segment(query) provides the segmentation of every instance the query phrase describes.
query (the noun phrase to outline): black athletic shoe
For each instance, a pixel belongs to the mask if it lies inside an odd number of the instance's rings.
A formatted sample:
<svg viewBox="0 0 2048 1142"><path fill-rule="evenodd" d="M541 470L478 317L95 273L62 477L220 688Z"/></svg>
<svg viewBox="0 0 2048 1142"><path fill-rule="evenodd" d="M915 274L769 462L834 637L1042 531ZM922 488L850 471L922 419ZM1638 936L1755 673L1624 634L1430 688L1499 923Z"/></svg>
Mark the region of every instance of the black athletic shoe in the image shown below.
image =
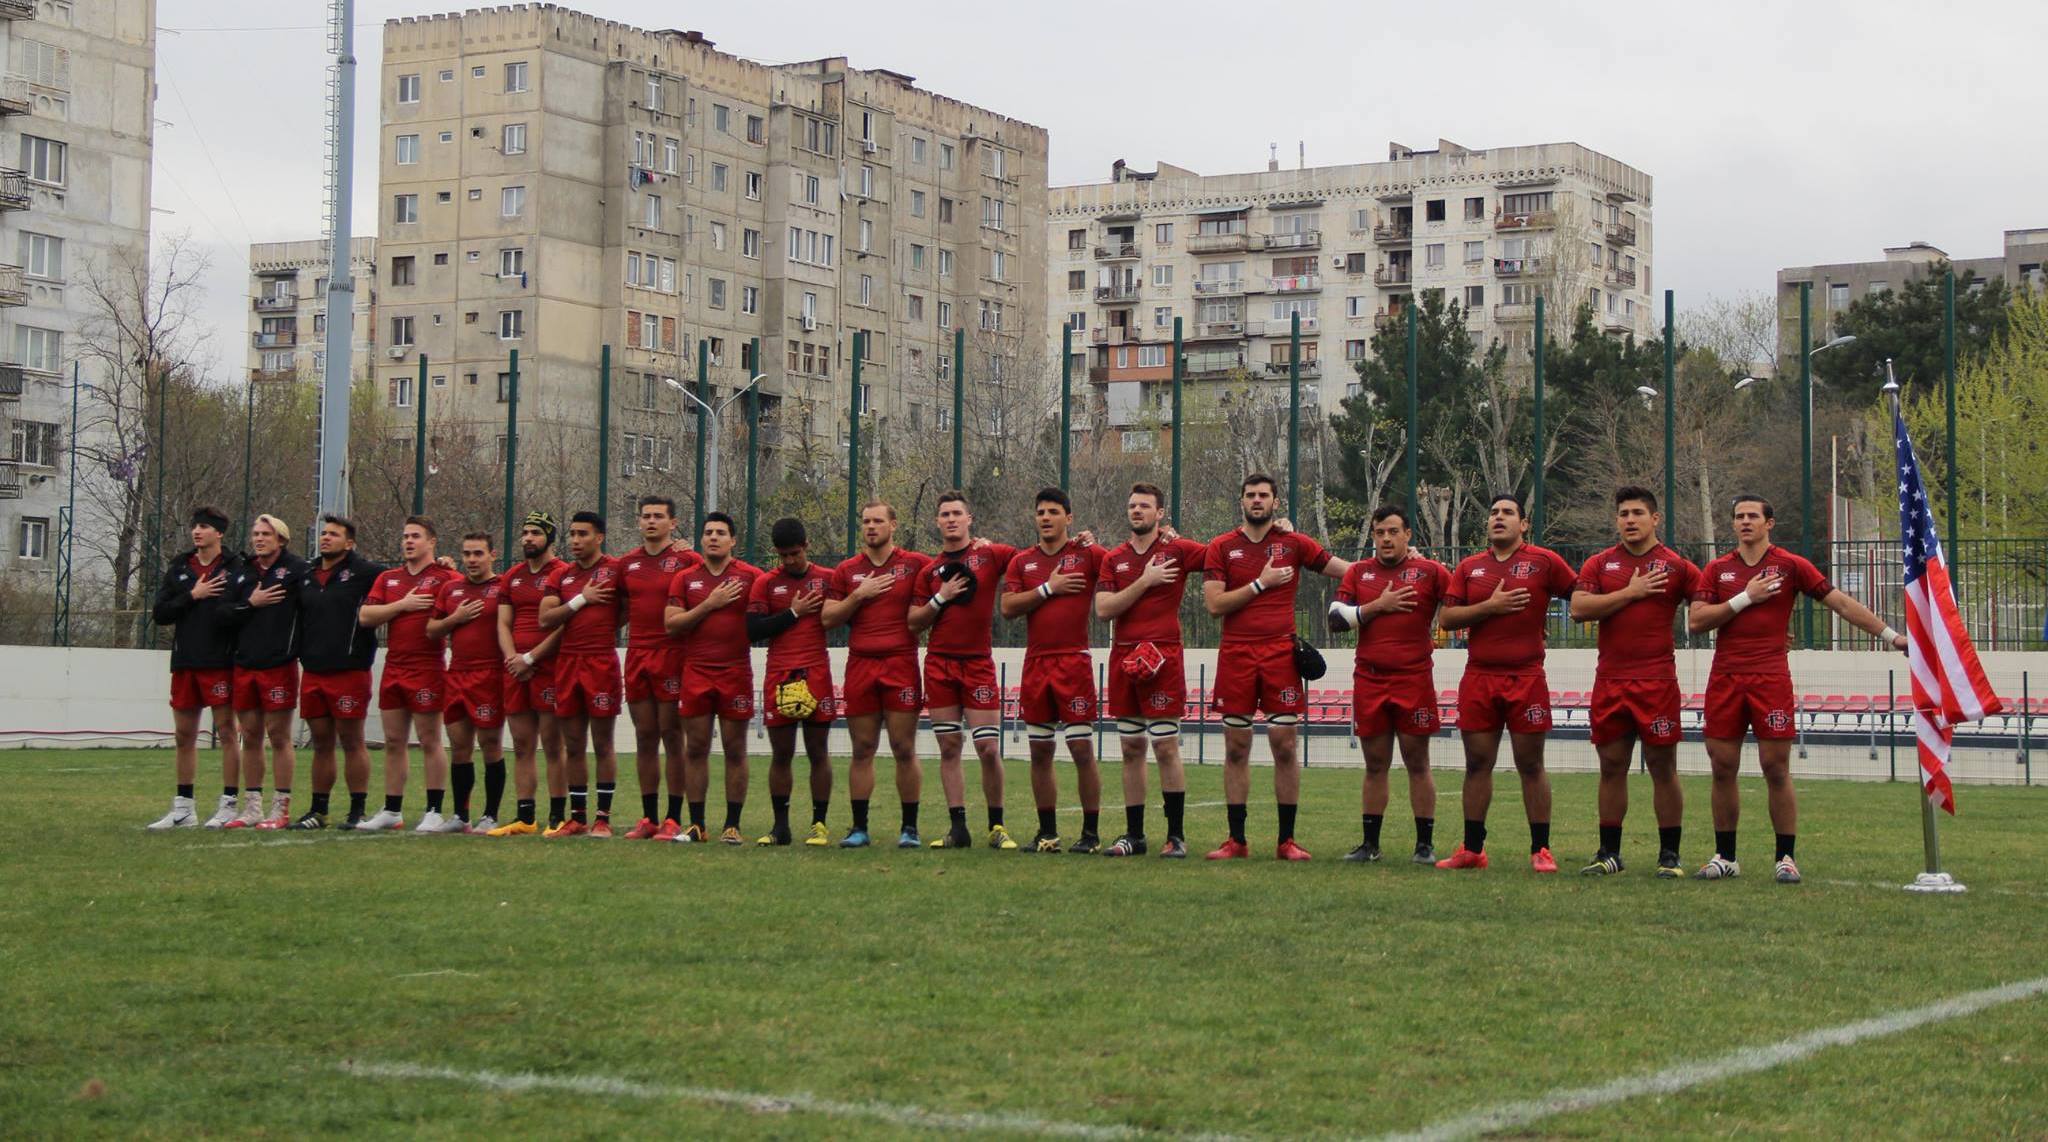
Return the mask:
<svg viewBox="0 0 2048 1142"><path fill-rule="evenodd" d="M953 824L943 836L929 843L929 847L940 849L967 849L973 847L974 841L964 824Z"/></svg>
<svg viewBox="0 0 2048 1142"><path fill-rule="evenodd" d="M366 819L365 815L358 813L350 813L338 828L347 831L355 831L360 823Z"/></svg>
<svg viewBox="0 0 2048 1142"><path fill-rule="evenodd" d="M1158 853L1159 857L1167 859L1186 859L1188 855L1186 844L1183 838L1176 836L1169 836Z"/></svg>
<svg viewBox="0 0 2048 1142"><path fill-rule="evenodd" d="M1104 856L1119 857L1147 854L1148 850L1147 839L1141 835L1124 834L1120 836L1106 848L1102 850Z"/></svg>
<svg viewBox="0 0 2048 1142"><path fill-rule="evenodd" d="M297 831L304 831L323 830L328 828L326 814L309 811L293 822L288 828Z"/></svg>
<svg viewBox="0 0 2048 1142"><path fill-rule="evenodd" d="M1676 879L1684 875L1679 862L1679 855L1675 850L1663 849L1659 854L1657 865L1654 875L1660 879Z"/></svg>
<svg viewBox="0 0 2048 1142"><path fill-rule="evenodd" d="M1094 833L1084 832L1068 850L1070 853L1088 855L1099 853L1102 848L1098 835Z"/></svg>
<svg viewBox="0 0 2048 1142"><path fill-rule="evenodd" d="M1341 860L1357 863L1377 863L1383 858L1379 846L1361 843L1345 855Z"/></svg>
<svg viewBox="0 0 2048 1142"><path fill-rule="evenodd" d="M1024 850L1033 853L1059 853L1061 849L1061 843L1059 837L1055 834L1041 832L1036 834L1030 844Z"/></svg>

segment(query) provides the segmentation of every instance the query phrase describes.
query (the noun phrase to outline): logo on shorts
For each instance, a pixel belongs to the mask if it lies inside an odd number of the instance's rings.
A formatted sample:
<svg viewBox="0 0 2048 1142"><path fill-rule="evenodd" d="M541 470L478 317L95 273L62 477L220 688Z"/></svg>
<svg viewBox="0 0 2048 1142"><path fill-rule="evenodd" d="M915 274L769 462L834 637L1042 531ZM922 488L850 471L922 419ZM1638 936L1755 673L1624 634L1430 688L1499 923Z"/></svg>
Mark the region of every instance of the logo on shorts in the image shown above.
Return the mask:
<svg viewBox="0 0 2048 1142"><path fill-rule="evenodd" d="M337 711L343 714L350 714L356 711L359 704L357 699L352 696L344 695L336 698L334 704Z"/></svg>
<svg viewBox="0 0 2048 1142"><path fill-rule="evenodd" d="M1545 710L1543 706L1532 704L1525 708L1522 715L1524 720L1532 725L1540 724L1544 720Z"/></svg>
<svg viewBox="0 0 2048 1142"><path fill-rule="evenodd" d="M1764 719L1766 726L1775 731L1783 731L1789 729L1791 725L1791 716L1787 711L1780 709L1773 709L1767 713Z"/></svg>
<svg viewBox="0 0 2048 1142"><path fill-rule="evenodd" d="M209 691L212 696L219 698L225 698L229 696L230 690L230 684L226 681L215 681L209 685Z"/></svg>
<svg viewBox="0 0 2048 1142"><path fill-rule="evenodd" d="M556 692L554 686L547 686L542 688L540 695L540 700L542 704L551 707L556 703Z"/></svg>
<svg viewBox="0 0 2048 1142"><path fill-rule="evenodd" d="M680 694L680 678L662 678L661 685L662 690L665 694L672 695Z"/></svg>
<svg viewBox="0 0 2048 1142"><path fill-rule="evenodd" d="M490 720L494 718L496 714L496 709L491 705L487 703L475 706L475 717L480 720Z"/></svg>
<svg viewBox="0 0 2048 1142"><path fill-rule="evenodd" d="M268 699L273 702L282 702L286 700L287 696L285 688L281 686L271 686L267 693Z"/></svg>
<svg viewBox="0 0 2048 1142"><path fill-rule="evenodd" d="M1425 727L1429 724L1431 711L1419 708L1411 712L1410 720L1416 727Z"/></svg>
<svg viewBox="0 0 2048 1142"><path fill-rule="evenodd" d="M1661 736L1673 733L1676 727L1671 718L1659 717L1652 720L1649 725L1650 734Z"/></svg>
<svg viewBox="0 0 2048 1142"><path fill-rule="evenodd" d="M1088 704L1088 700L1084 697L1076 695L1068 700L1068 707L1071 712L1078 714L1086 711Z"/></svg>
<svg viewBox="0 0 2048 1142"><path fill-rule="evenodd" d="M1279 694L1279 699L1282 704L1292 704L1300 700L1301 696L1300 692L1297 688L1288 687L1281 690Z"/></svg>
<svg viewBox="0 0 2048 1142"><path fill-rule="evenodd" d="M995 696L994 688L985 685L975 687L972 692L973 699L978 703L986 703L994 700Z"/></svg>
<svg viewBox="0 0 2048 1142"><path fill-rule="evenodd" d="M732 709L736 710L743 710L748 707L750 700L750 695L734 695L729 704Z"/></svg>
<svg viewBox="0 0 2048 1142"><path fill-rule="evenodd" d="M918 699L914 688L910 687L904 687L898 691L898 700L904 703L914 703Z"/></svg>
<svg viewBox="0 0 2048 1142"><path fill-rule="evenodd" d="M592 708L599 712L609 712L613 706L613 696L608 692L593 695L590 703Z"/></svg>
<svg viewBox="0 0 2048 1142"><path fill-rule="evenodd" d="M1165 710L1170 704L1170 696L1163 692L1155 692L1148 697L1147 703L1153 710Z"/></svg>
<svg viewBox="0 0 2048 1142"><path fill-rule="evenodd" d="M414 694L414 701L421 704L430 704L436 701L438 697L437 691L432 688L420 688Z"/></svg>

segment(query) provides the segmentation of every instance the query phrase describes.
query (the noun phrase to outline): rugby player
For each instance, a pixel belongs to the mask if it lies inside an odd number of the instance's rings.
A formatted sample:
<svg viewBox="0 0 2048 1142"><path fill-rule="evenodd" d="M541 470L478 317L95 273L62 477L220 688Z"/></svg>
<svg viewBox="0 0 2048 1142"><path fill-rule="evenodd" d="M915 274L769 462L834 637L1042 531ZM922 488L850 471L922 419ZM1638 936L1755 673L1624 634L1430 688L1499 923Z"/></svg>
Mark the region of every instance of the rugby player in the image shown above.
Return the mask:
<svg viewBox="0 0 2048 1142"><path fill-rule="evenodd" d="M708 760L714 718L723 750L726 815L719 839L730 846L744 843L739 826L750 778L745 733L754 711L751 653L746 626L747 601L760 569L734 557L735 523L725 512L707 512L700 537L701 564L678 571L667 588L666 632L682 638L684 663L678 708L685 734L687 792L691 805L691 824L677 839L704 842L703 806L708 790ZM783 823L787 829L785 801Z"/></svg>
<svg viewBox="0 0 2048 1142"><path fill-rule="evenodd" d="M173 558L165 570L151 612L155 624L174 627L170 657L171 679L169 702L174 720L176 788L170 811L147 827L156 831L199 825L194 804L199 724L201 711L211 711L214 736L222 748L223 791L213 815L204 822L206 828L222 828L236 819L240 774L240 752L232 704L232 678L234 653L233 578L241 568L239 558L223 550L222 540L230 521L219 509L203 505L192 512L190 532L193 548Z"/></svg>
<svg viewBox="0 0 2048 1142"><path fill-rule="evenodd" d="M624 679L627 707L635 732L636 773L641 794L642 816L624 838L672 840L680 833L685 776L683 733L677 710L683 665L681 644L666 631L664 621L671 582L679 571L702 564L698 556L673 537L677 519L674 499L653 493L639 498L637 508L642 544L623 558L622 582L626 593L628 638ZM658 806L665 750L669 795L665 814Z"/></svg>
<svg viewBox="0 0 2048 1142"><path fill-rule="evenodd" d="M442 814L448 763L442 742L441 712L446 700L443 640L426 634L431 610L442 586L458 577L456 572L437 561L435 525L426 516L411 516L404 523L401 542L402 564L380 572L364 601L358 620L367 630L388 625L386 662L377 690L384 735L385 808L355 827L364 831L388 831L403 828L402 801L409 774L408 739L416 730L426 773L427 809L414 831L420 833L461 833L463 824Z"/></svg>
<svg viewBox="0 0 2048 1142"><path fill-rule="evenodd" d="M241 736L245 804L242 814L227 826L279 830L291 823L290 807L295 765L292 718L299 696L297 592L309 565L289 551L290 527L275 516L259 515L251 526L250 553L235 578L233 616L237 625L233 701ZM271 812L266 818L260 807L266 741L272 752L275 795Z"/></svg>
<svg viewBox="0 0 2048 1142"><path fill-rule="evenodd" d="M520 527L521 561L505 572L497 615L498 640L505 671L505 707L514 749L515 818L486 833L494 837L530 835L536 831L537 748L546 754L550 799L549 828L559 827L567 818L567 779L562 757L562 739L555 713L554 656L562 637L563 629L543 630L537 618L548 580L566 564L552 553L557 527L550 513L530 511Z"/></svg>
<svg viewBox="0 0 2048 1142"><path fill-rule="evenodd" d="M617 633L626 615L620 592L622 563L603 552L607 526L603 516L591 510L573 513L569 528L570 562L555 569L545 586L537 620L543 630L564 630L555 659L555 711L562 737L569 798L569 819L543 834L553 839L587 834L604 840L612 837L609 814L616 781L615 721L623 704L623 678L616 650ZM586 824L589 774L585 746L595 755L598 805L594 820Z"/></svg>
<svg viewBox="0 0 2048 1142"><path fill-rule="evenodd" d="M293 830L318 830L328 828L329 802L336 775L336 748L341 751L350 808L341 828L353 829L365 819L370 766L364 731L370 704L377 638L357 621L365 598L385 569L362 556L355 548L356 527L351 520L332 514L321 517L316 561L301 582L297 594L299 660L301 669L299 713L308 728L313 750L311 803L308 811L291 824Z"/></svg>
<svg viewBox="0 0 2048 1142"><path fill-rule="evenodd" d="M787 809L793 790L792 766L799 728L809 765L812 820L804 844L818 848L832 843L826 822L833 780L828 744L829 732L837 707L825 634L820 618L831 572L809 560L807 532L800 520L786 517L772 524L771 542L779 558L778 567L755 578L747 609L746 631L749 642L768 644L762 695L763 717L771 747L769 782L776 823L756 843L785 846L792 842Z"/></svg>
<svg viewBox="0 0 2048 1142"><path fill-rule="evenodd" d="M460 551L462 576L442 586L426 630L429 636L447 638L450 657L445 677L447 697L443 715L451 754L450 774L454 798L454 816L471 833L486 833L497 827L506 774L502 748L505 672L498 644L497 615L503 590L503 579L495 573L495 544L488 532L475 531L462 536ZM473 757L480 747L484 761L485 805L483 816L472 821L470 810L476 775Z"/></svg>
<svg viewBox="0 0 2048 1142"><path fill-rule="evenodd" d="M886 722L902 814L898 848L919 848L918 815L922 775L914 741L921 701L916 643L906 623L916 579L930 558L895 546L897 515L892 505L875 500L861 510L862 551L841 562L834 570L820 616L824 629L850 626L845 684L841 700L852 743L848 780L853 824L839 846L854 849L869 846L868 805L875 783L874 758Z"/></svg>

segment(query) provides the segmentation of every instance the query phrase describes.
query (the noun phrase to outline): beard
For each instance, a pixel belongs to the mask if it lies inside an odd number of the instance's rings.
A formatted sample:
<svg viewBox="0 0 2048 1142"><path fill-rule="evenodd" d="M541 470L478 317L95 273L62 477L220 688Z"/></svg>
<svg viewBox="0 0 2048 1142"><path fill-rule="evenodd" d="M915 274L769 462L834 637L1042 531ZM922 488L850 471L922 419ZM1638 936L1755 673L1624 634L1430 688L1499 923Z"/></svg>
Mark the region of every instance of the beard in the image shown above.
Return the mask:
<svg viewBox="0 0 2048 1142"><path fill-rule="evenodd" d="M1272 509L1257 509L1248 507L1243 509L1243 517L1246 523L1255 524L1265 523L1272 519Z"/></svg>
<svg viewBox="0 0 2048 1142"><path fill-rule="evenodd" d="M1157 528L1158 524L1155 522L1150 522L1139 524L1131 524L1131 533L1136 536L1143 536L1153 533Z"/></svg>

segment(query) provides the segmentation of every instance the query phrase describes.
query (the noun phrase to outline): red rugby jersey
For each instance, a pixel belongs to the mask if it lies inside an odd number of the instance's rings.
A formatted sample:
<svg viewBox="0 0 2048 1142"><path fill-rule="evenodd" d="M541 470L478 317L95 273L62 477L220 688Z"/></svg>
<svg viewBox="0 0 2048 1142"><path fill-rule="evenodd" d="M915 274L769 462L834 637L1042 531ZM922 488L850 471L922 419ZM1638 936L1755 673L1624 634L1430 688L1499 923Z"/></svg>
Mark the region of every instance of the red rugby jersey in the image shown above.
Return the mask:
<svg viewBox="0 0 2048 1142"><path fill-rule="evenodd" d="M721 572L714 574L707 563L680 571L673 577L667 593L667 607L696 608L725 582L737 580L743 589L730 604L706 614L696 627L682 637L689 663L705 666L729 666L749 661L750 645L746 634L745 619L753 586L762 573L759 568L735 558L730 560Z"/></svg>
<svg viewBox="0 0 2048 1142"><path fill-rule="evenodd" d="M1121 646L1146 642L1179 644L1183 639L1180 610L1189 578L1203 571L1208 546L1183 536L1168 541L1156 539L1145 552L1139 552L1130 540L1109 551L1102 559L1095 586L1097 593L1118 593L1136 582L1149 563L1164 563L1179 567L1182 575L1173 582L1157 584L1143 592L1133 604L1113 621L1113 641Z"/></svg>
<svg viewBox="0 0 2048 1142"><path fill-rule="evenodd" d="M609 654L615 650L617 633L625 604L620 586L621 562L614 557L605 554L587 569L574 561L565 563L550 575L543 594L566 603L581 592L589 581L611 586L616 590L608 603L588 603L568 618L557 653L562 654Z"/></svg>
<svg viewBox="0 0 2048 1142"><path fill-rule="evenodd" d="M1676 680L1673 619L1679 605L1691 595L1699 580L1699 568L1660 542L1638 556L1618 544L1588 559L1581 569L1574 589L1596 594L1611 594L1625 587L1639 568L1646 573L1663 570L1668 577L1662 592L1633 602L1600 621L1597 643L1596 678L1636 680Z"/></svg>
<svg viewBox="0 0 2048 1142"><path fill-rule="evenodd" d="M1413 610L1380 614L1361 628L1355 655L1356 668L1381 671L1408 670L1428 665L1432 661L1436 612L1450 581L1450 572L1440 564L1411 550L1402 560L1390 566L1375 556L1353 563L1338 587L1337 600L1354 605L1372 602L1386 592L1404 587L1414 590Z"/></svg>
<svg viewBox="0 0 2048 1142"><path fill-rule="evenodd" d="M523 560L506 571L502 577L501 603L513 607L513 643L516 650L523 653L539 645L549 634L538 626L538 610L548 579L566 562L551 556L539 571L535 571Z"/></svg>
<svg viewBox="0 0 2048 1142"><path fill-rule="evenodd" d="M928 652L957 657L988 657L992 652L992 622L1007 567L1020 549L992 542L984 546L937 554L916 577L911 605L926 606L938 593L940 585L939 571L949 563L962 564L976 579L976 589L971 599L948 606L931 627L926 644Z"/></svg>
<svg viewBox="0 0 2048 1142"><path fill-rule="evenodd" d="M649 555L643 545L619 557L622 567L622 580L627 603L627 647L637 649L654 649L672 645L664 624L671 584L677 573L703 564L703 558L695 552L667 550Z"/></svg>
<svg viewBox="0 0 2048 1142"><path fill-rule="evenodd" d="M1267 565L1296 567L1294 580L1253 597L1245 606L1223 618L1221 643L1268 643L1277 638L1290 638L1296 631L1294 612L1301 575L1322 570L1333 557L1314 540L1299 532L1268 532L1262 540L1252 541L1239 527L1214 538L1207 547L1203 569L1205 579L1221 583L1226 590L1235 590L1255 580Z"/></svg>
<svg viewBox="0 0 2048 1142"><path fill-rule="evenodd" d="M829 662L826 637L819 614L815 612L798 618L794 625L768 640L766 669L772 674L789 670L814 668ZM778 567L763 571L754 581L746 607L747 614L768 615L789 608L800 593L826 594L831 571L818 564L809 563L802 573L793 575Z"/></svg>
<svg viewBox="0 0 2048 1142"><path fill-rule="evenodd" d="M438 593L432 615L436 618L446 618L469 601L481 602L483 610L477 617L454 628L446 639L450 652L450 668L458 670L501 669L504 661L497 640L497 609L503 590L502 577L492 576L478 584L464 576L446 583Z"/></svg>
<svg viewBox="0 0 2048 1142"><path fill-rule="evenodd" d="M444 657L444 639L427 637L425 629L433 610L429 608L399 615L386 624L386 667L441 670ZM435 598L444 584L461 578L459 573L430 561L416 575L401 564L382 571L365 599L365 605L383 605L399 601L404 595L419 592Z"/></svg>
<svg viewBox="0 0 2048 1142"><path fill-rule="evenodd" d="M1788 648L1794 597L1802 592L1818 602L1836 588L1809 560L1774 545L1768 547L1756 565L1746 564L1738 550L1719 556L1706 565L1691 596L1695 602L1724 603L1744 591L1752 578L1776 576L1784 580L1777 595L1751 605L1715 631L1714 672L1755 673L1789 677Z"/></svg>
<svg viewBox="0 0 2048 1142"><path fill-rule="evenodd" d="M828 600L843 600L872 575L885 574L895 577L890 590L858 606L849 624L849 652L865 656L916 654L916 643L907 626L907 614L913 595L916 576L930 561L930 557L898 547L880 564L873 563L865 552L849 557L835 568L828 589Z"/></svg>
<svg viewBox="0 0 2048 1142"><path fill-rule="evenodd" d="M1443 602L1448 606L1466 606L1486 602L1505 580L1510 588L1528 591L1530 599L1521 611L1482 619L1467 629L1468 670L1512 672L1540 669L1546 654L1546 618L1551 600L1569 597L1578 576L1568 563L1553 550L1525 543L1501 560L1489 549L1464 558L1453 571Z"/></svg>
<svg viewBox="0 0 2048 1142"><path fill-rule="evenodd" d="M1082 546L1071 538L1059 550L1048 554L1038 544L1022 549L1013 556L1005 576L1005 591L1017 593L1036 589L1057 573L1080 576L1082 587L1074 593L1048 597L1027 615L1027 660L1041 655L1085 652L1090 644L1089 624L1093 607L1093 592L1088 588L1096 581L1102 554L1100 546Z"/></svg>

